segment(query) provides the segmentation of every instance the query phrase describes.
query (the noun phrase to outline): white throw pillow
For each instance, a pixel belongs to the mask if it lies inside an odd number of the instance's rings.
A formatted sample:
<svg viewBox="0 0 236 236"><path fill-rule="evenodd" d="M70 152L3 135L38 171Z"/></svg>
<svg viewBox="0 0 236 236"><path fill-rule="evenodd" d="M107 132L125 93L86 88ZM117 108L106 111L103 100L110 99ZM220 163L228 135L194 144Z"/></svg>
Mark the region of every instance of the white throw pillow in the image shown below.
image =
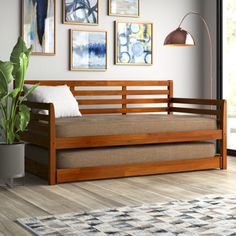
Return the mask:
<svg viewBox="0 0 236 236"><path fill-rule="evenodd" d="M28 101L36 102L49 103L53 103L55 111L55 118L68 117L81 116L79 109L78 103L67 85L62 85L64 86L38 86L27 98ZM32 86L30 85L24 85L24 92L26 92ZM47 111L40 111L41 114L46 114Z"/></svg>

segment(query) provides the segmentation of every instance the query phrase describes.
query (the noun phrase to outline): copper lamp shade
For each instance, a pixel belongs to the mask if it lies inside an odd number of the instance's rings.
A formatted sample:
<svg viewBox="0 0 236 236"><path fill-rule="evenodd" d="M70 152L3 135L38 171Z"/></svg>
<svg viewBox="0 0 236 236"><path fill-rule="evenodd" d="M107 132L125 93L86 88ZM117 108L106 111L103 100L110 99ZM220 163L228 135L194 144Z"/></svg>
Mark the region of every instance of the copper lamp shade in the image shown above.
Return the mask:
<svg viewBox="0 0 236 236"><path fill-rule="evenodd" d="M206 21L202 15L196 12L188 12L188 13L184 15L177 29L173 31L165 38L164 45L167 46L193 46L195 45L195 41L191 34L187 31L182 29L181 26L184 21L187 17L191 15L195 15L199 17L202 21L203 22L208 36L209 42L209 54L210 58L209 67L209 78L210 96L211 100L213 96L212 92L213 76L213 64L212 55L213 57L212 49L213 51L212 44L212 40L210 32L208 25Z"/></svg>
<svg viewBox="0 0 236 236"><path fill-rule="evenodd" d="M164 42L164 45L169 46L194 46L195 44L195 42L191 34L184 30L179 27L178 28L170 33L166 38Z"/></svg>

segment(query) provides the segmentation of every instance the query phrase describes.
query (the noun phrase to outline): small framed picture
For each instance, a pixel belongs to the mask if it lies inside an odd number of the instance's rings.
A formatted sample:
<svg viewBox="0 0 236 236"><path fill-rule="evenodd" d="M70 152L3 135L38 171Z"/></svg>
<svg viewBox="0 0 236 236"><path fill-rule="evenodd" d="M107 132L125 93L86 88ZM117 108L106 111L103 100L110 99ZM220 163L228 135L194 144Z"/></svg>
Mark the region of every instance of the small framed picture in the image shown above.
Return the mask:
<svg viewBox="0 0 236 236"><path fill-rule="evenodd" d="M133 22L121 22L115 21L115 64L124 65L153 65L153 23Z"/></svg>
<svg viewBox="0 0 236 236"><path fill-rule="evenodd" d="M107 31L100 30L100 31L73 30L72 30L70 30L70 70L75 71L105 71L107 68Z"/></svg>
<svg viewBox="0 0 236 236"><path fill-rule="evenodd" d="M66 24L77 24L94 25L98 25L99 21L99 0L64 0L62 1L63 7L63 23Z"/></svg>
<svg viewBox="0 0 236 236"><path fill-rule="evenodd" d="M33 46L32 55L55 55L56 48L55 43L56 45L56 38L55 27L56 29L55 18L56 0L39 1L31 0L22 0L22 30L21 28L22 37L26 43L27 47Z"/></svg>
<svg viewBox="0 0 236 236"><path fill-rule="evenodd" d="M108 15L114 16L118 16L135 17L139 17L140 13L140 4L139 0L108 0Z"/></svg>

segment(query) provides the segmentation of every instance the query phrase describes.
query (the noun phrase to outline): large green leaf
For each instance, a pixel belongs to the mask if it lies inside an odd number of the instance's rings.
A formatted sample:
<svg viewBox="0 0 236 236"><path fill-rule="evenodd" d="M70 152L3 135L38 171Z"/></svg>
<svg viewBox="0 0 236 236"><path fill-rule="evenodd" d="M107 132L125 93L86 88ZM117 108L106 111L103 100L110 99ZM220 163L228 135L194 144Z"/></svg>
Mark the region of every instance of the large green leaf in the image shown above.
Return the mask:
<svg viewBox="0 0 236 236"><path fill-rule="evenodd" d="M26 99L24 98L28 98L26 97L31 94L35 88L36 89L39 85L40 84L34 84L36 85L32 85L27 91L27 93L26 91L23 97L22 96L22 101Z"/></svg>
<svg viewBox="0 0 236 236"><path fill-rule="evenodd" d="M19 89L21 91L22 91L24 82L26 76L26 72L28 63L28 58L25 53L21 53L19 57L19 67L15 77L15 87Z"/></svg>
<svg viewBox="0 0 236 236"><path fill-rule="evenodd" d="M20 62L20 57L21 53L25 53L25 54L28 59L30 55L32 50L32 46L29 48L27 48L25 43L23 39L20 37L19 37L17 42L13 49L12 54L11 52L10 61L14 64L13 77L15 78L20 66L19 64ZM28 65L28 60L27 62L27 67Z"/></svg>
<svg viewBox="0 0 236 236"><path fill-rule="evenodd" d="M8 94L8 85L13 79L12 74L13 68L13 64L10 62L4 62L0 61L0 99L1 99Z"/></svg>
<svg viewBox="0 0 236 236"><path fill-rule="evenodd" d="M8 92L8 94L4 97L2 98L5 99L9 97L14 98L15 98L19 95L20 89L16 88L14 89L10 92Z"/></svg>
<svg viewBox="0 0 236 236"><path fill-rule="evenodd" d="M25 105L21 104L19 107L19 111L16 115L15 126L18 132L19 131L24 131L27 127L28 124L30 120L30 112L29 108Z"/></svg>

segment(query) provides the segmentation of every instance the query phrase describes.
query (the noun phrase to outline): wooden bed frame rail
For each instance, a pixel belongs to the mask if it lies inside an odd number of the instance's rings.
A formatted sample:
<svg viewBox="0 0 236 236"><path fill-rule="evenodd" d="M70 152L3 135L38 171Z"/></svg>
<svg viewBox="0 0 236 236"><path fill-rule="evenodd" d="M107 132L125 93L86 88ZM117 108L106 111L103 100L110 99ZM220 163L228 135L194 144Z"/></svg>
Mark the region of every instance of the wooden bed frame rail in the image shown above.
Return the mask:
<svg viewBox="0 0 236 236"><path fill-rule="evenodd" d="M218 126L217 130L200 130L181 132L143 133L139 134L111 135L61 138L56 137L54 108L52 104L29 102L25 103L32 109L31 120L28 131L22 134L22 140L48 149L48 167L30 160L26 160L26 169L31 172L47 179L50 185L58 183L69 182L73 181L143 175L174 172L198 170L219 168L223 169L227 169L226 134L226 100L173 98L173 81L65 81L36 81L27 80L25 84L33 84L37 83L48 86L63 85L68 85L74 95L77 99L80 106L80 110L82 114L108 114L119 113L123 115L130 113L162 112L167 114L180 113L207 115L216 117ZM70 169L57 169L56 164L56 150L73 148L106 147L111 146L134 145L162 143L191 142L192 141L218 140L220 144L220 153L213 157L208 157L192 160L170 161L151 163L145 163L111 166L93 167L89 167ZM45 114L35 114L34 109L46 110ZM186 107L186 105L191 105L198 106L193 108Z"/></svg>

